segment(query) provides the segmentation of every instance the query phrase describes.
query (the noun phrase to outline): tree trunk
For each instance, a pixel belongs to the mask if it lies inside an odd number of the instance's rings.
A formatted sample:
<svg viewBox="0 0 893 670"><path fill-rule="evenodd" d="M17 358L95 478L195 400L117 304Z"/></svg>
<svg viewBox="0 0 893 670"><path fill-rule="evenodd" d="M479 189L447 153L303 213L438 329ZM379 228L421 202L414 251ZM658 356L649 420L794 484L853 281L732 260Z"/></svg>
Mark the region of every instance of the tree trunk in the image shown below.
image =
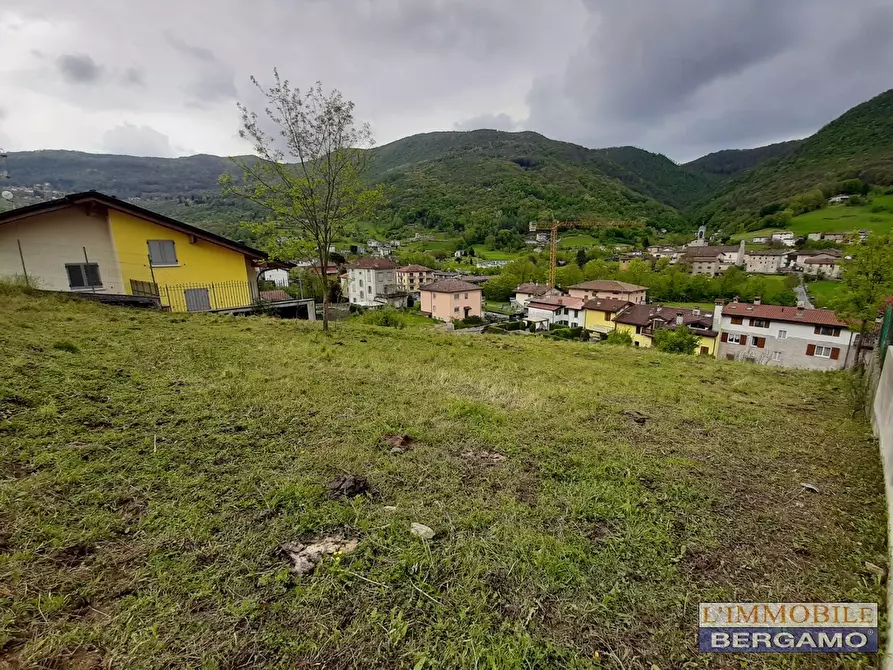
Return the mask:
<svg viewBox="0 0 893 670"><path fill-rule="evenodd" d="M328 271L328 247L326 246L319 250L320 268L320 274L322 287L323 301L323 331L328 334L329 328L329 287L327 269Z"/></svg>

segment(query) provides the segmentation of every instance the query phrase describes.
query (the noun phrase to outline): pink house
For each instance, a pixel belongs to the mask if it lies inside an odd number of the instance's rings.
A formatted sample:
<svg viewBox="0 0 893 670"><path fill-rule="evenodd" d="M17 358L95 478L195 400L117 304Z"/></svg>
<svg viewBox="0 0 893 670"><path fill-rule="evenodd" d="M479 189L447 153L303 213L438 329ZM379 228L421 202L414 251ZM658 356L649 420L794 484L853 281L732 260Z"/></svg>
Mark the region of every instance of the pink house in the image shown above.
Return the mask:
<svg viewBox="0 0 893 670"><path fill-rule="evenodd" d="M422 286L420 290L421 312L427 316L444 321L451 321L455 319L462 319L472 316L482 317L482 289L476 285L456 279L447 279Z"/></svg>

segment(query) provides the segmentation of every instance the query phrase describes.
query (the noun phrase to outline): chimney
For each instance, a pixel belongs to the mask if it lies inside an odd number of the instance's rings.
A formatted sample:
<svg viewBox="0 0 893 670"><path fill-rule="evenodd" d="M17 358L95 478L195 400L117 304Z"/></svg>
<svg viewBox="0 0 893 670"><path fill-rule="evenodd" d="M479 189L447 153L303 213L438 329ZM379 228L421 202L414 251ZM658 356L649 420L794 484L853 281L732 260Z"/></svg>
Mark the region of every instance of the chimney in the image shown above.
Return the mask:
<svg viewBox="0 0 893 670"><path fill-rule="evenodd" d="M795 317L798 318L802 318L804 314L805 308L804 302L800 301L802 302L798 302Z"/></svg>
<svg viewBox="0 0 893 670"><path fill-rule="evenodd" d="M701 311L699 306L695 306L692 311L693 316L698 317L701 315Z"/></svg>
<svg viewBox="0 0 893 670"><path fill-rule="evenodd" d="M734 296L731 302L734 303L738 303L739 301L739 296Z"/></svg>
<svg viewBox="0 0 893 670"><path fill-rule="evenodd" d="M753 304L758 306L761 305L761 296L755 296L753 300Z"/></svg>
<svg viewBox="0 0 893 670"><path fill-rule="evenodd" d="M675 322L676 320L676 325L679 326L683 324L684 320L684 316L682 312L677 312Z"/></svg>

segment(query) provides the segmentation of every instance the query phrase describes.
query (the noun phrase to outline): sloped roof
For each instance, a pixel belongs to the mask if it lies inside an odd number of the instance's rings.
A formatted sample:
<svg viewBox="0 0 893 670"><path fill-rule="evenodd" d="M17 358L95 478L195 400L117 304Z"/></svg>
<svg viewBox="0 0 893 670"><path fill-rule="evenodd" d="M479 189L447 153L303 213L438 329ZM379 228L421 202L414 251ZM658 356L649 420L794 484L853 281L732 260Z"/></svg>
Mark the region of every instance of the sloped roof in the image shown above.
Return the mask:
<svg viewBox="0 0 893 670"><path fill-rule="evenodd" d="M349 265L349 269L365 269L378 270L395 269L398 267L395 262L385 258L369 257L362 257Z"/></svg>
<svg viewBox="0 0 893 670"><path fill-rule="evenodd" d="M595 298L584 303L584 309L596 311L616 312L631 304L627 301L613 298Z"/></svg>
<svg viewBox="0 0 893 670"><path fill-rule="evenodd" d="M826 325L846 328L849 326L845 322L837 318L833 310L819 309L802 309L795 307L771 305L755 305L751 303L732 302L725 306L722 312L723 316L743 316L796 323L803 323L815 325Z"/></svg>
<svg viewBox="0 0 893 670"><path fill-rule="evenodd" d="M647 290L647 287L641 286L620 281L610 280L595 280L593 281L588 281L569 287L572 289L595 291L635 292Z"/></svg>
<svg viewBox="0 0 893 670"><path fill-rule="evenodd" d="M576 298L568 296L552 296L548 297L532 299L528 304L528 307L533 307L537 309L546 309L551 311L562 308L568 308L578 310L583 309L584 304L584 300L580 298Z"/></svg>
<svg viewBox="0 0 893 670"><path fill-rule="evenodd" d="M833 265L838 263L839 259L833 256L827 255L818 255L806 258L803 262L805 264L831 264Z"/></svg>
<svg viewBox="0 0 893 670"><path fill-rule="evenodd" d="M125 201L96 191L88 191L67 195L61 198L14 209L0 213L0 225L50 212L64 209L72 206L98 204L108 208L117 210L170 229L175 230L238 252L254 259L264 260L268 257L266 253L237 242Z"/></svg>
<svg viewBox="0 0 893 670"><path fill-rule="evenodd" d="M434 272L434 270L420 265L410 265L406 266L397 268L397 272Z"/></svg>
<svg viewBox="0 0 893 670"><path fill-rule="evenodd" d="M678 315L682 313L683 325L692 326L699 326L709 329L712 325L713 312L702 312L697 316L691 308L672 307L638 304L640 305L630 305L618 313L615 317L616 322L630 325L649 326L656 318L670 325L675 324Z"/></svg>
<svg viewBox="0 0 893 670"><path fill-rule="evenodd" d="M424 291L448 293L479 291L483 290L479 286L457 279L445 279L424 285L420 287L420 291Z"/></svg>
<svg viewBox="0 0 893 670"><path fill-rule="evenodd" d="M546 295L545 294L552 290L548 285L535 283L522 283L516 287L515 292L518 293L528 294L538 296Z"/></svg>

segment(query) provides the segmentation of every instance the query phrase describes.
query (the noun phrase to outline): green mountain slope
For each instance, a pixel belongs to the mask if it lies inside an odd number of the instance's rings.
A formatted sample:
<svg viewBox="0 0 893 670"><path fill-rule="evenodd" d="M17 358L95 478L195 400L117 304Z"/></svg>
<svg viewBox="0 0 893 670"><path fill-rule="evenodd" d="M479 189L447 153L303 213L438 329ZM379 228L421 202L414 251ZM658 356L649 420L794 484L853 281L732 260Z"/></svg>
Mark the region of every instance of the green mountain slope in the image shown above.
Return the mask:
<svg viewBox="0 0 893 670"><path fill-rule="evenodd" d="M555 141L533 132L512 133L482 130L469 132L445 132L416 135L373 149L369 181L387 186L389 208L380 216L388 224L460 229L483 217L519 226L547 211L557 218L605 217L647 219L652 225L678 230L688 225L678 211L703 198L710 188L705 180L675 165L668 158L631 147L595 150L568 143ZM232 228L240 220L260 215L241 202L222 197L216 184L220 174L233 168L230 159L204 155L173 159L88 154L66 150L10 153L11 186L31 189L25 200L48 198L63 193L95 189L120 197L140 200L143 205L187 221L232 234Z"/></svg>
<svg viewBox="0 0 893 670"><path fill-rule="evenodd" d="M804 141L791 152L766 162L730 181L712 202L698 210L695 218L721 230L734 231L758 224L758 213L761 207L774 203L784 203L793 197L817 188L833 191L841 180L859 178L870 184L893 185L893 89L849 110Z"/></svg>
<svg viewBox="0 0 893 670"><path fill-rule="evenodd" d="M723 150L712 153L681 165L687 170L713 183L723 183L745 171L753 168L771 159L789 154L802 144L804 140L792 140L750 149Z"/></svg>

